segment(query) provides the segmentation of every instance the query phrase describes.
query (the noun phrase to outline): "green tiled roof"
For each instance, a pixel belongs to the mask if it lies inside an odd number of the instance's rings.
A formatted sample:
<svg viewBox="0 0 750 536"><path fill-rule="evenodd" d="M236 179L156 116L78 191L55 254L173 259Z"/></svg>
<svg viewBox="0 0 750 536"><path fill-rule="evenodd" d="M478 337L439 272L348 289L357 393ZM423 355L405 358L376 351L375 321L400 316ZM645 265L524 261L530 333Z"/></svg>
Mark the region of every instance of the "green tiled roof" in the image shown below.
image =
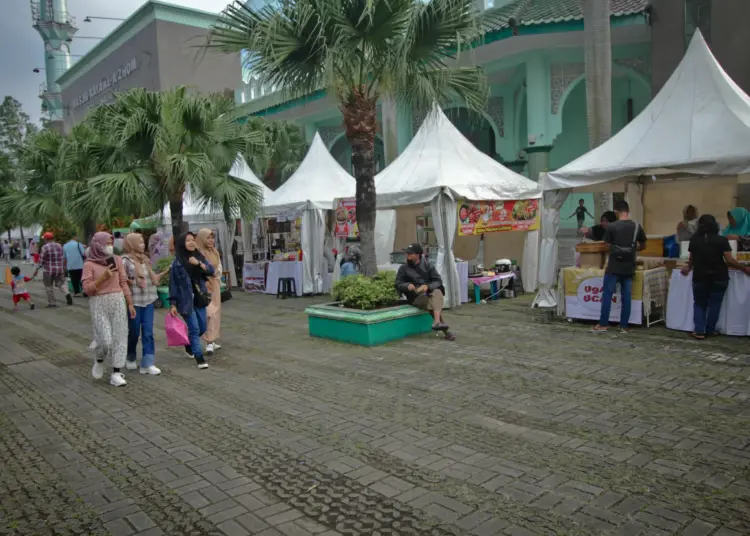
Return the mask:
<svg viewBox="0 0 750 536"><path fill-rule="evenodd" d="M510 26L509 21L513 19L517 26L526 26L579 20L583 19L581 0L515 0L488 13L496 22L492 25L494 31ZM612 16L622 16L640 13L646 10L649 0L611 0L611 10Z"/></svg>

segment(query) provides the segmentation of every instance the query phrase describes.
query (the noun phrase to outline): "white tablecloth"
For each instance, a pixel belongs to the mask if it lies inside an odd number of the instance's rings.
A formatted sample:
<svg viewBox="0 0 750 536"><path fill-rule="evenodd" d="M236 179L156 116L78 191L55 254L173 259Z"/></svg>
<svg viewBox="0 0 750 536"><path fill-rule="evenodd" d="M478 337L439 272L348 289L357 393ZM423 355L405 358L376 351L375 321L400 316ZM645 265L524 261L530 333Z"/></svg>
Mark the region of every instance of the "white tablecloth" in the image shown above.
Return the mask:
<svg viewBox="0 0 750 536"><path fill-rule="evenodd" d="M302 296L302 281L303 267L301 261L273 261L269 263L266 279L266 286L265 293L276 295L278 287L278 279L286 277L293 277L295 281L297 296Z"/></svg>
<svg viewBox="0 0 750 536"><path fill-rule="evenodd" d="M461 303L469 303L469 298L468 288L469 280L468 275L469 269L469 265L467 261L456 262L459 279L460 293ZM397 272L401 265L399 264L382 264L384 265L378 265L378 271L395 271Z"/></svg>
<svg viewBox="0 0 750 536"><path fill-rule="evenodd" d="M724 298L717 327L718 332L728 335L750 336L750 277L740 272L730 270L730 279L727 291ZM684 331L694 331L693 310L692 272L685 277L679 270L673 270L669 290L667 308L666 328Z"/></svg>

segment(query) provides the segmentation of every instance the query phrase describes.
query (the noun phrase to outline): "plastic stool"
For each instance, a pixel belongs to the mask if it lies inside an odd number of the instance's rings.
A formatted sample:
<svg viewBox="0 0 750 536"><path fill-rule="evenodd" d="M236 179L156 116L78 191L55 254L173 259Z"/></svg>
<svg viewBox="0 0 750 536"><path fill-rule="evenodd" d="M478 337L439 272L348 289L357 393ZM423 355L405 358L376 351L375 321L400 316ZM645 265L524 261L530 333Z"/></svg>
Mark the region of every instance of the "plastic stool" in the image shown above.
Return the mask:
<svg viewBox="0 0 750 536"><path fill-rule="evenodd" d="M279 278L277 285L277 299L281 296L284 300L288 297L296 297L296 282L294 278L290 277L286 277L284 278Z"/></svg>

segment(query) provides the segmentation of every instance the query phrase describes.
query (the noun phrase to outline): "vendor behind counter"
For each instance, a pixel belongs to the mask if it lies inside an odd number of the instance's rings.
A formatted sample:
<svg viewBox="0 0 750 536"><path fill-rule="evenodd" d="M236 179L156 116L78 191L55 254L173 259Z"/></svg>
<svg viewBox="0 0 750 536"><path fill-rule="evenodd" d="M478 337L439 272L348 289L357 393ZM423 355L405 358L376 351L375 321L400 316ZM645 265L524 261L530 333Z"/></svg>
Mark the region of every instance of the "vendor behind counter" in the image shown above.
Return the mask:
<svg viewBox="0 0 750 536"><path fill-rule="evenodd" d="M614 211L606 211L601 216L599 225L595 225L590 228L581 227L581 232L585 238L597 241L603 241L607 227L611 223L615 222L617 219L616 215Z"/></svg>

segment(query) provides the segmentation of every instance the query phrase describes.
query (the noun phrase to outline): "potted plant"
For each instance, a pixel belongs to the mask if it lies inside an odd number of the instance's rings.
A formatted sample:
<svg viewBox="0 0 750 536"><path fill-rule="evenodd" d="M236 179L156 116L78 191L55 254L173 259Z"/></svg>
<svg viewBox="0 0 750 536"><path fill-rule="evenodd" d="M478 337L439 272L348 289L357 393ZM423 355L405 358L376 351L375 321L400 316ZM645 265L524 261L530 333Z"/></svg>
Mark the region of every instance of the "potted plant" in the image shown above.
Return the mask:
<svg viewBox="0 0 750 536"><path fill-rule="evenodd" d="M324 338L366 346L373 346L417 334L427 333L431 331L432 319L429 314L403 302L395 288L395 272L382 272L374 277L351 276L338 281L333 288L334 303L311 306L306 309L309 325L309 332L311 336Z"/></svg>
<svg viewBox="0 0 750 536"><path fill-rule="evenodd" d="M169 269L174 259L173 255L161 258L157 261L156 270L157 273L166 272L161 278L159 285L157 288L157 293L163 307L168 308L170 307L169 296L169 277L170 279Z"/></svg>

